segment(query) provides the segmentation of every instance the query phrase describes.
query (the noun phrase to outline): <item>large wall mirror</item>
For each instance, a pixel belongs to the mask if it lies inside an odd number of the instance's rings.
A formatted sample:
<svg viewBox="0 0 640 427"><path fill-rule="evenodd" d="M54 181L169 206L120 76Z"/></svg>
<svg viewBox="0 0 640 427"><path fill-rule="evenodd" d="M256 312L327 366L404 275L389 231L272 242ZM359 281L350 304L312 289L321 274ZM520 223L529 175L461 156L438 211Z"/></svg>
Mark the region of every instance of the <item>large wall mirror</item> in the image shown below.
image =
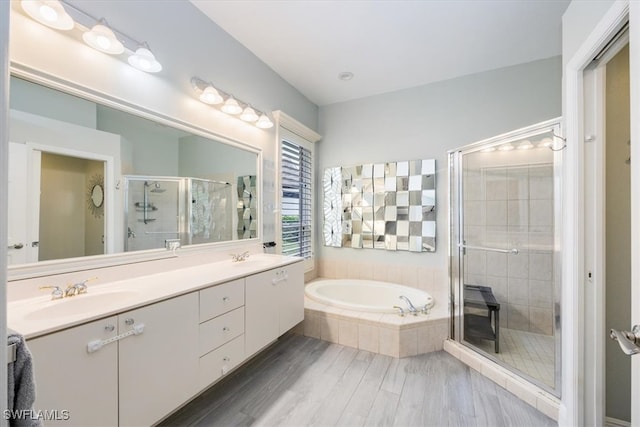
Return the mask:
<svg viewBox="0 0 640 427"><path fill-rule="evenodd" d="M162 251L178 242L182 245L209 244L258 238L257 191L259 180L260 151L234 141L223 140L183 125L170 126L166 119L157 122L29 81L12 75L10 105L8 264L10 272L46 261L50 264L90 256L149 250ZM247 188L246 183L253 183L253 187Z"/></svg>

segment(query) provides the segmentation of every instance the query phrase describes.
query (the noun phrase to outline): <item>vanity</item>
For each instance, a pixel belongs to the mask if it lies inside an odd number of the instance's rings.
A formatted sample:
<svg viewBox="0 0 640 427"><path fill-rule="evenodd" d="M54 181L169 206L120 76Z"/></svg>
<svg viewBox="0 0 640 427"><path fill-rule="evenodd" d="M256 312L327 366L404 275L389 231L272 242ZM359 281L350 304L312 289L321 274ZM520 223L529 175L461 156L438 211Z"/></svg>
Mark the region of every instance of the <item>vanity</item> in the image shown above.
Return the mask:
<svg viewBox="0 0 640 427"><path fill-rule="evenodd" d="M301 259L276 255L258 254L238 262L227 260L199 264L107 283L88 284L88 293L54 300L47 294L11 301L8 306L8 325L25 335L34 359L37 388L36 410L58 411L62 416L46 425L151 425L157 423L239 366L304 319L304 267Z"/></svg>

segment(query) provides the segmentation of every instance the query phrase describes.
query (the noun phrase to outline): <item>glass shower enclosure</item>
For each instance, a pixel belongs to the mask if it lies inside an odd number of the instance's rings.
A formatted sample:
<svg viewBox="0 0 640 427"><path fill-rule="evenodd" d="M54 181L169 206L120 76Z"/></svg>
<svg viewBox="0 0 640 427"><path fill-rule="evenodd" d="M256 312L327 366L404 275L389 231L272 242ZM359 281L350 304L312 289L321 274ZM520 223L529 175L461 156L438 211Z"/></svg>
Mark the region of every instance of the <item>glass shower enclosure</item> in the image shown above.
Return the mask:
<svg viewBox="0 0 640 427"><path fill-rule="evenodd" d="M450 241L450 273L453 302L453 338L555 395L560 395L560 251L559 242L561 219L560 170L564 142L560 136L560 121L556 119L483 141L449 152L451 232Z"/></svg>
<svg viewBox="0 0 640 427"><path fill-rule="evenodd" d="M181 245L207 243L230 240L233 238L233 214L232 185L226 182L195 178L156 176L125 176L125 251L134 251L167 247L167 241L179 240Z"/></svg>

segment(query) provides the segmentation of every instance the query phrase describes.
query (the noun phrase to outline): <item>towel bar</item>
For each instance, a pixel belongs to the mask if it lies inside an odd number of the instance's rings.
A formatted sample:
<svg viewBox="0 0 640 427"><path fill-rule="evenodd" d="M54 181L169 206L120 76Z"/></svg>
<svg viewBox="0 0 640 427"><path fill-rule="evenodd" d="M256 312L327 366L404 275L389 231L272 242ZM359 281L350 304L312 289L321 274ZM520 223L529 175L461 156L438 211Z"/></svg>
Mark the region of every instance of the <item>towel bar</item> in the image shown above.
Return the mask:
<svg viewBox="0 0 640 427"><path fill-rule="evenodd" d="M17 345L15 344L11 344L7 346L7 362L8 364L12 363L16 361Z"/></svg>

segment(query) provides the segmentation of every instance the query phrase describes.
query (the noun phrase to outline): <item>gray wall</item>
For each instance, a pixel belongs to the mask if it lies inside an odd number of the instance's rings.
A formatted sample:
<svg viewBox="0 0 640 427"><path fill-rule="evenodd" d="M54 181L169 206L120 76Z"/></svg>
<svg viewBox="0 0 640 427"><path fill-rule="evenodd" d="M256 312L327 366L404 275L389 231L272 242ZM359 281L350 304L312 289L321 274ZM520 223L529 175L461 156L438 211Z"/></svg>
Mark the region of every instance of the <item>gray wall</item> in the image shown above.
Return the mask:
<svg viewBox="0 0 640 427"><path fill-rule="evenodd" d="M165 126L160 126L136 116L110 108L97 105L97 118L96 129L122 136L123 166L122 174L178 176L179 139L185 132L175 131Z"/></svg>
<svg viewBox="0 0 640 427"><path fill-rule="evenodd" d="M581 45L592 31L596 24L600 21L607 10L611 7L615 0L590 0L588 1L572 1L569 5L563 16L563 31L562 35L563 41L563 64L566 64L573 56Z"/></svg>
<svg viewBox="0 0 640 427"><path fill-rule="evenodd" d="M349 166L363 163L435 158L437 173L437 251L433 253L412 253L362 249L330 248L322 246L322 203L321 192L316 202L318 222L316 228L317 253L324 261L346 257L355 262L361 261L426 266L447 271L448 224L447 209L448 180L447 151L458 147L561 115L561 58L555 57L530 63L472 75L359 100L320 107L319 126L323 138L317 149L316 188L321 188L321 175L324 168L334 166Z"/></svg>
<svg viewBox="0 0 640 427"><path fill-rule="evenodd" d="M16 77L11 77L10 104L11 108L17 110L89 128L96 129L96 104L93 102L30 82Z"/></svg>

